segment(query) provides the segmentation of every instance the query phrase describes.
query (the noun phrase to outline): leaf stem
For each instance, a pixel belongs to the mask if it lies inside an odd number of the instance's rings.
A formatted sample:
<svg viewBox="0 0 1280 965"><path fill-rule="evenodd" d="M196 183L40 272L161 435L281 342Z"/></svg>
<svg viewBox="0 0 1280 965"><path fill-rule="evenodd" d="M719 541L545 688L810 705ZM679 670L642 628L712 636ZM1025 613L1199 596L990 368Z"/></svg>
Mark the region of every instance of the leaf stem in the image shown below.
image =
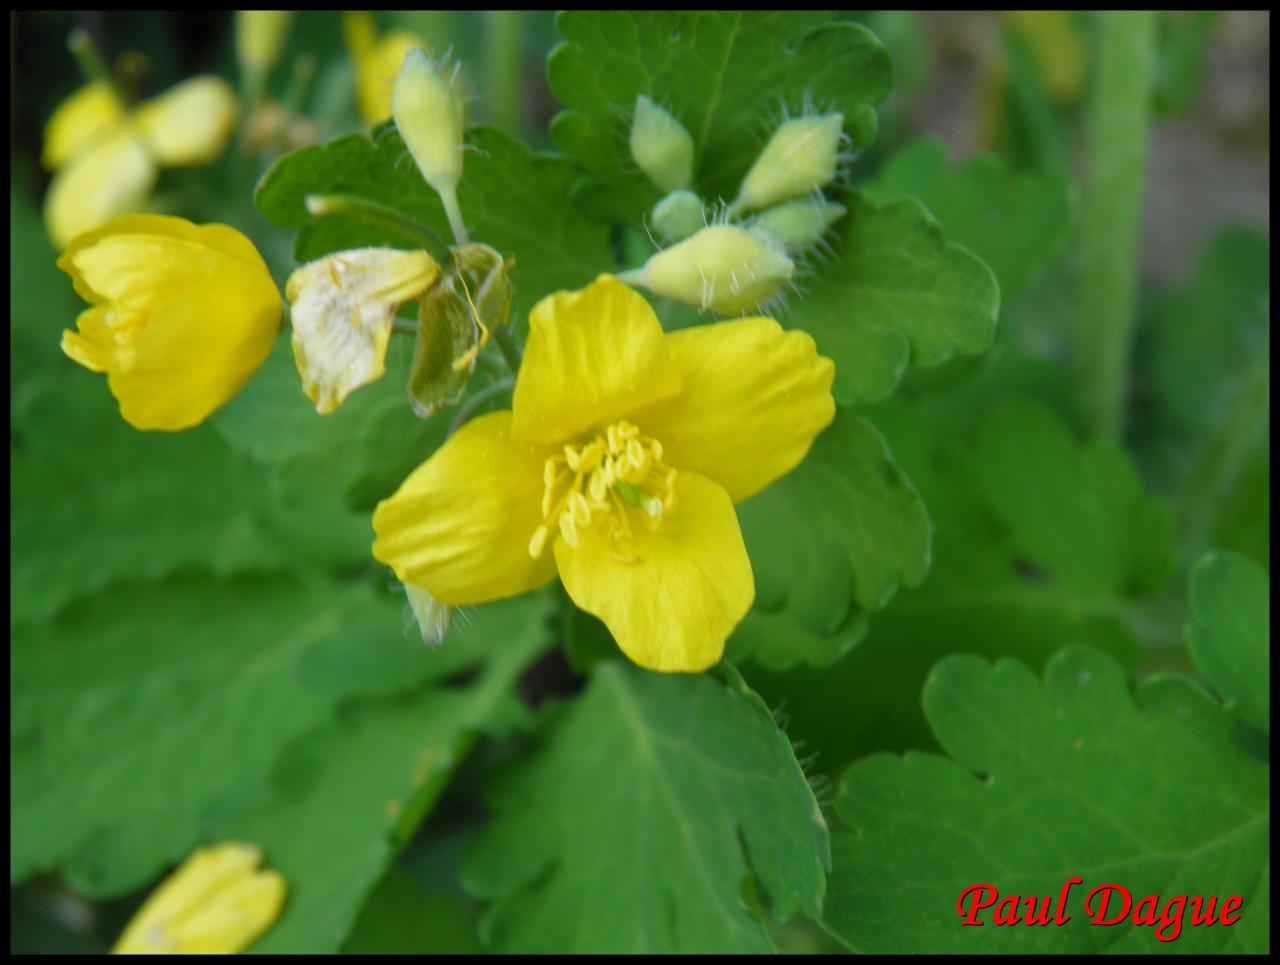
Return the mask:
<svg viewBox="0 0 1280 965"><path fill-rule="evenodd" d="M437 234L417 220L393 208L357 196L312 194L306 197L306 208L314 218L340 215L355 218L396 232L428 251L437 262L447 265L451 258L448 246Z"/></svg>
<svg viewBox="0 0 1280 965"><path fill-rule="evenodd" d="M1110 11L1098 13L1099 41L1097 78L1087 120L1090 173L1083 215L1083 289L1079 327L1078 363L1083 417L1088 434L1120 438L1123 428L1134 321L1138 242L1154 72L1155 11Z"/></svg>

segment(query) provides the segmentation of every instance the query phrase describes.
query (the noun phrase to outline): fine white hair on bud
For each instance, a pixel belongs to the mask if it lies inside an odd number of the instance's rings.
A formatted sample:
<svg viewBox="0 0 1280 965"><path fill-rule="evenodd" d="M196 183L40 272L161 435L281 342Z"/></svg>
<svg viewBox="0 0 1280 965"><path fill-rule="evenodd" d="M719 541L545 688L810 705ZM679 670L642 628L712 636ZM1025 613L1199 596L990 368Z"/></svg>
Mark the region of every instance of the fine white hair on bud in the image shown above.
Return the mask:
<svg viewBox="0 0 1280 965"><path fill-rule="evenodd" d="M637 97L630 136L630 147L632 158L656 186L666 193L688 187L692 180L694 153L692 136L674 116L643 94Z"/></svg>
<svg viewBox="0 0 1280 965"><path fill-rule="evenodd" d="M463 246L469 242L457 202L457 187L462 177L464 150L464 113L462 100L456 92L457 67L446 77L421 48L414 48L406 55L397 75L392 97L392 115L399 132L427 183L440 195L457 242Z"/></svg>
<svg viewBox="0 0 1280 965"><path fill-rule="evenodd" d="M757 307L775 296L794 274L794 264L781 248L769 238L740 226L714 225L702 229L687 239L652 256L643 268L623 276L621 280L640 282L656 294L726 315L738 314Z"/></svg>
<svg viewBox="0 0 1280 965"><path fill-rule="evenodd" d="M765 232L790 251L803 251L818 243L829 228L847 212L844 205L820 197L792 200L767 209L751 220L751 227L755 230Z"/></svg>
<svg viewBox="0 0 1280 965"><path fill-rule="evenodd" d="M837 112L816 116L805 116L785 121L775 132L743 180L738 196L728 210L731 215L767 207L822 189L836 177L839 159L839 148L842 137L843 115Z"/></svg>
<svg viewBox="0 0 1280 965"><path fill-rule="evenodd" d="M690 236L706 225L706 215L702 201L697 195L686 189L670 192L656 204L652 212L652 224L659 237L668 244L681 241Z"/></svg>
<svg viewBox="0 0 1280 965"><path fill-rule="evenodd" d="M398 73L393 91L392 112L397 128L427 182L438 191L455 186L461 179L463 163L463 111L461 99L454 92L451 80L442 76L422 49L416 47L407 54Z"/></svg>

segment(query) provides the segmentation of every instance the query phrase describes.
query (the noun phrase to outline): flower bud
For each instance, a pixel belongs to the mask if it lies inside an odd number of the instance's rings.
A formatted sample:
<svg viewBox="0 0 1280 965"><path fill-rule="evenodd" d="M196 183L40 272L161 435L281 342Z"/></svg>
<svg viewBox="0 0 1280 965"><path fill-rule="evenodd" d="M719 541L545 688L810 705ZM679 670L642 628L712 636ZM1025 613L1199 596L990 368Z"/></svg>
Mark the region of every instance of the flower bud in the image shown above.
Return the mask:
<svg viewBox="0 0 1280 965"><path fill-rule="evenodd" d="M769 208L753 219L751 225L754 230L766 232L789 250L796 251L804 250L818 241L831 225L846 213L844 206L825 199L798 199Z"/></svg>
<svg viewBox="0 0 1280 965"><path fill-rule="evenodd" d="M259 78L265 77L276 64L284 46L294 11L241 10L235 13L235 44L237 60L242 70L249 74Z"/></svg>
<svg viewBox="0 0 1280 965"><path fill-rule="evenodd" d="M645 95L641 95L637 98L630 138L630 148L633 159L657 187L667 192L687 187L692 179L694 145L690 134L676 118Z"/></svg>
<svg viewBox="0 0 1280 965"><path fill-rule="evenodd" d="M671 192L656 204L652 213L652 222L656 232L667 243L680 242L706 225L702 200L690 190L681 189Z"/></svg>
<svg viewBox="0 0 1280 965"><path fill-rule="evenodd" d="M461 178L463 165L463 106L453 89L453 82L442 77L423 50L414 48L406 55L396 78L392 99L392 114L398 130L428 184L441 194L452 194Z"/></svg>
<svg viewBox="0 0 1280 965"><path fill-rule="evenodd" d="M718 225L704 228L686 240L651 257L641 272L643 282L656 294L724 314L736 314L752 309L775 295L794 273L794 265L781 249L766 238L738 226Z"/></svg>
<svg viewBox="0 0 1280 965"><path fill-rule="evenodd" d="M834 178L837 165L837 152L842 134L843 116L839 112L825 115L801 117L787 121L778 128L744 179L737 199L729 209L729 214L766 207L822 188Z"/></svg>

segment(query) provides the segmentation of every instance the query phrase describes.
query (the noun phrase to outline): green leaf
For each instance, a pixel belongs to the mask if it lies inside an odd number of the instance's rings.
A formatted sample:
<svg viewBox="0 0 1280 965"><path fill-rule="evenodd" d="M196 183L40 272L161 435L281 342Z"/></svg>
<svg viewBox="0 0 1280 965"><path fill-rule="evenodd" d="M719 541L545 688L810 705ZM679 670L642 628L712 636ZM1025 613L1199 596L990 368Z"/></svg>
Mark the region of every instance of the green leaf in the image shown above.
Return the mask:
<svg viewBox="0 0 1280 965"><path fill-rule="evenodd" d="M482 950L475 932L475 924L456 896L437 890L424 890L409 873L398 866L394 866L368 895L359 917L342 947L342 954L479 954Z"/></svg>
<svg viewBox="0 0 1280 965"><path fill-rule="evenodd" d="M783 669L801 660L820 665L833 662L860 638L866 613L884 607L899 585L916 586L923 580L930 562L930 530L925 508L914 489L893 462L882 439L866 421L839 409L834 422L817 440L802 465L737 508L756 581L756 605L732 640L734 658L748 654L770 669Z"/></svg>
<svg viewBox="0 0 1280 965"><path fill-rule="evenodd" d="M45 367L67 363L59 347L62 329L74 327L76 316L86 307L75 294L69 277L56 268L57 253L49 241L40 213L30 199L34 189L15 176L11 178L10 225L10 346L11 386L16 386L27 376Z"/></svg>
<svg viewBox="0 0 1280 965"><path fill-rule="evenodd" d="M482 923L482 938L494 950L537 952L766 952L771 946L767 929L750 911L743 892L756 889L771 896L775 918L785 919L798 910L814 916L821 904L828 839L823 819L790 746L755 695L738 682L730 688L709 676L656 675L610 660L597 666L586 692L574 703L560 707L545 729L541 748L502 783L493 801L498 817L479 839L463 868L464 882L475 894L494 901Z"/></svg>
<svg viewBox="0 0 1280 965"><path fill-rule="evenodd" d="M876 131L874 109L891 91L892 68L887 51L871 32L856 24L833 21L832 13L792 11L565 11L557 17L557 27L566 41L553 51L547 64L551 91L567 109L553 120L552 132L558 146L596 177L577 192L587 207L616 221L637 222L663 195L638 169L629 154L630 120L638 94L645 94L672 113L692 135L695 150L693 187L705 200L732 199L784 107L795 116L810 102L822 110L840 110L856 146L867 147Z"/></svg>
<svg viewBox="0 0 1280 965"><path fill-rule="evenodd" d="M503 734L528 716L513 692L517 675L548 645L546 596L530 596L477 609L470 624L453 632L441 649L413 648L430 664L447 662L452 672L481 664L481 673L474 683L450 681L442 665L428 685L393 698L355 700L341 706L334 720L293 743L273 765L266 793L218 817L212 834L257 843L290 884L290 897L283 916L254 948L263 953L326 953L336 951L355 923L366 897L431 807L479 731Z"/></svg>
<svg viewBox="0 0 1280 965"><path fill-rule="evenodd" d="M984 260L998 280L1003 301L1007 303L1030 286L1041 272L1063 253L1071 225L1075 200L1072 184L1064 175L1030 172L1011 172L1001 159L987 155L975 157L955 167L949 167L945 143L936 138L922 138L898 150L862 189L865 195L878 203L911 196L921 201L941 224L949 240L969 249Z"/></svg>
<svg viewBox="0 0 1280 965"><path fill-rule="evenodd" d="M1166 952L1266 951L1269 942L1268 767L1236 745L1230 720L1207 694L1183 678L1164 675L1147 680L1133 692L1126 674L1112 659L1088 648L1075 646L1054 657L1041 680L1023 664L1006 659L993 664L972 656L951 657L936 667L924 689L924 712L950 759L928 754L877 755L857 763L843 776L835 808L848 831L833 834L833 868L822 923L856 951L909 953ZM1237 926L1186 927L1173 945L1158 941L1151 926L1094 927L1084 914L1083 899L1095 885L1121 883L1135 896L1161 895L1160 908L1174 895L1243 895L1242 919ZM1071 876L1083 878L1067 899L1071 921L1060 927L992 927L990 908L980 914L987 927L962 927L956 907L963 888L989 882L1005 897L1056 896Z"/></svg>
<svg viewBox="0 0 1280 965"><path fill-rule="evenodd" d="M958 353L971 354L983 351L991 342L999 307L999 290L992 272L974 255L945 239L939 226L920 205L908 199L880 205L856 193L843 201L849 211L837 227L844 227L835 262L805 283L806 290L782 319L788 324L811 332L821 352L836 362L834 393L839 403L873 402L892 392L908 366L934 367Z"/></svg>
<svg viewBox="0 0 1280 965"><path fill-rule="evenodd" d="M1247 558L1231 553L1211 553L1199 561L1192 572L1190 584L1191 621L1187 629L1188 647L1198 667L1213 686L1226 700L1228 709L1236 709L1244 720L1269 734L1269 579L1263 570Z"/></svg>
<svg viewBox="0 0 1280 965"><path fill-rule="evenodd" d="M247 387L213 417L213 424L232 444L271 469L271 483L278 498L295 505L329 505L340 500L353 510L367 509L396 490L405 477L444 441L452 415L443 412L425 421L413 416L406 388L411 347L407 339L393 338L388 350L386 375L352 394L335 413L322 417L304 395L288 342L283 338Z"/></svg>
<svg viewBox="0 0 1280 965"><path fill-rule="evenodd" d="M47 616L71 600L120 580L160 577L177 570L198 569L220 574L281 569L290 559L288 544L328 564L368 557L368 530L362 528L352 546L350 521L338 517L307 543L287 538L297 516L273 507L261 492L263 479L207 427L172 434L139 432L121 420L103 378L64 361L64 365L30 377L15 397L11 481L13 486L11 620L32 620ZM174 471L180 466L184 474L180 483Z"/></svg>
<svg viewBox="0 0 1280 965"><path fill-rule="evenodd" d="M400 609L387 593L337 585L303 585L290 578L258 576L224 582L195 575L114 587L43 623L15 623L13 633L12 783L13 795L11 881L60 865L79 889L90 895L115 895L141 885L192 850L218 805L260 786L280 751L292 740L325 723L339 700L393 692L473 666L486 652L469 646L460 630L441 648L429 652L405 626Z"/></svg>
<svg viewBox="0 0 1280 965"><path fill-rule="evenodd" d="M533 154L526 146L494 129L479 127L467 131L468 152L458 200L472 238L516 259L508 275L516 290L514 313L518 321L539 298L561 289L578 289L612 267L607 228L591 225L575 212L568 195L576 170L566 159ZM294 252L300 263L337 251L368 245L412 247L412 242L393 232L343 215L315 219L306 211L305 200L310 193L354 195L392 207L418 220L443 237L449 237L448 223L437 195L425 183L394 126L382 127L375 142L361 135L351 135L292 153L276 162L263 178L256 193L257 205L270 222L296 230Z"/></svg>
<svg viewBox="0 0 1280 965"><path fill-rule="evenodd" d="M1184 452L1197 446L1222 423L1249 362L1269 349L1269 236L1250 228L1232 227L1217 234L1202 251L1191 278L1159 300L1142 336L1143 346L1137 357L1145 369L1143 383L1148 389L1151 422L1147 434L1172 437L1168 445Z"/></svg>
<svg viewBox="0 0 1280 965"><path fill-rule="evenodd" d="M988 360L957 389L877 407L873 415L924 502L932 524L932 569L920 588L902 592L871 620L868 632L838 663L823 669L800 668L781 674L752 673L751 680L772 705L786 705L788 733L818 755L819 767L828 774L858 756L876 750L929 749L935 746L916 699L931 665L957 649L993 657L1014 656L1038 669L1063 645L1085 642L1133 667L1144 653L1143 644L1178 646L1182 619L1170 619L1165 602L1156 597L1172 568L1171 520L1167 504L1144 493L1131 462L1111 443L1080 444L1045 403L1058 395L1056 370L1041 371L1029 361L1005 351Z"/></svg>

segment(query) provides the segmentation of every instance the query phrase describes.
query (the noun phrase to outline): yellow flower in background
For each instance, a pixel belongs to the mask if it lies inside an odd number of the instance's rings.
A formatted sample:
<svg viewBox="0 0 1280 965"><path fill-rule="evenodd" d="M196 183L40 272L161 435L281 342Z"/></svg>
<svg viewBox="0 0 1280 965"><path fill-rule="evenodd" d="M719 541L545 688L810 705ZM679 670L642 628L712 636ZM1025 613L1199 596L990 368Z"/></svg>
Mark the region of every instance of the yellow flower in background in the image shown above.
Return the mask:
<svg viewBox="0 0 1280 965"><path fill-rule="evenodd" d="M759 316L665 333L645 299L609 275L583 289L551 295L535 306L511 409L487 414L464 425L375 510L373 556L392 567L400 581L423 588L442 604L460 607L526 593L559 575L574 604L602 619L630 660L655 671L697 672L719 660L726 639L754 601L753 574L733 507L796 466L834 415L832 361L817 355L812 338Z"/></svg>
<svg viewBox="0 0 1280 965"><path fill-rule="evenodd" d="M400 305L426 291L439 275L439 266L426 252L379 248L366 248L341 252L307 264L294 271L286 284L286 296L292 304L292 347L305 394L314 402L319 414L331 414L352 391L381 377L394 318Z"/></svg>
<svg viewBox="0 0 1280 965"><path fill-rule="evenodd" d="M392 98L396 77L403 61L410 50L419 47L425 48L426 44L413 33L402 29L393 29L379 37L375 20L367 10L343 14L343 23L347 49L352 59L356 77L357 101L361 117L366 126L371 126L392 117Z"/></svg>
<svg viewBox="0 0 1280 965"><path fill-rule="evenodd" d="M1035 11L1004 11L1003 17L1008 26L1022 39L1029 49L1042 82L1052 98L1059 103L1073 103L1078 99L1083 87L1088 55L1086 35L1080 24L1081 14L1071 10L1039 10Z"/></svg>
<svg viewBox="0 0 1280 965"><path fill-rule="evenodd" d="M46 125L42 163L56 172L45 199L45 225L56 247L63 248L77 235L142 207L153 188L160 167L202 165L216 160L224 150L237 122L237 102L231 87L218 77L200 76L179 84L166 93L128 111L108 82L98 80L83 87L60 105Z"/></svg>
<svg viewBox="0 0 1280 965"><path fill-rule="evenodd" d="M112 954L232 954L244 950L266 931L279 916L288 889L285 880L276 870L259 869L263 853L253 845L229 843L196 850L179 868L156 889L132 919L112 950Z"/></svg>
<svg viewBox="0 0 1280 965"><path fill-rule="evenodd" d="M133 214L76 237L57 264L72 277L77 292L92 305L77 318L77 331L63 331L62 348L69 357L94 372L105 372L124 419L139 429L180 430L196 425L238 392L268 356L278 333L283 305L265 264L250 240L226 225L195 225L181 218Z"/></svg>

